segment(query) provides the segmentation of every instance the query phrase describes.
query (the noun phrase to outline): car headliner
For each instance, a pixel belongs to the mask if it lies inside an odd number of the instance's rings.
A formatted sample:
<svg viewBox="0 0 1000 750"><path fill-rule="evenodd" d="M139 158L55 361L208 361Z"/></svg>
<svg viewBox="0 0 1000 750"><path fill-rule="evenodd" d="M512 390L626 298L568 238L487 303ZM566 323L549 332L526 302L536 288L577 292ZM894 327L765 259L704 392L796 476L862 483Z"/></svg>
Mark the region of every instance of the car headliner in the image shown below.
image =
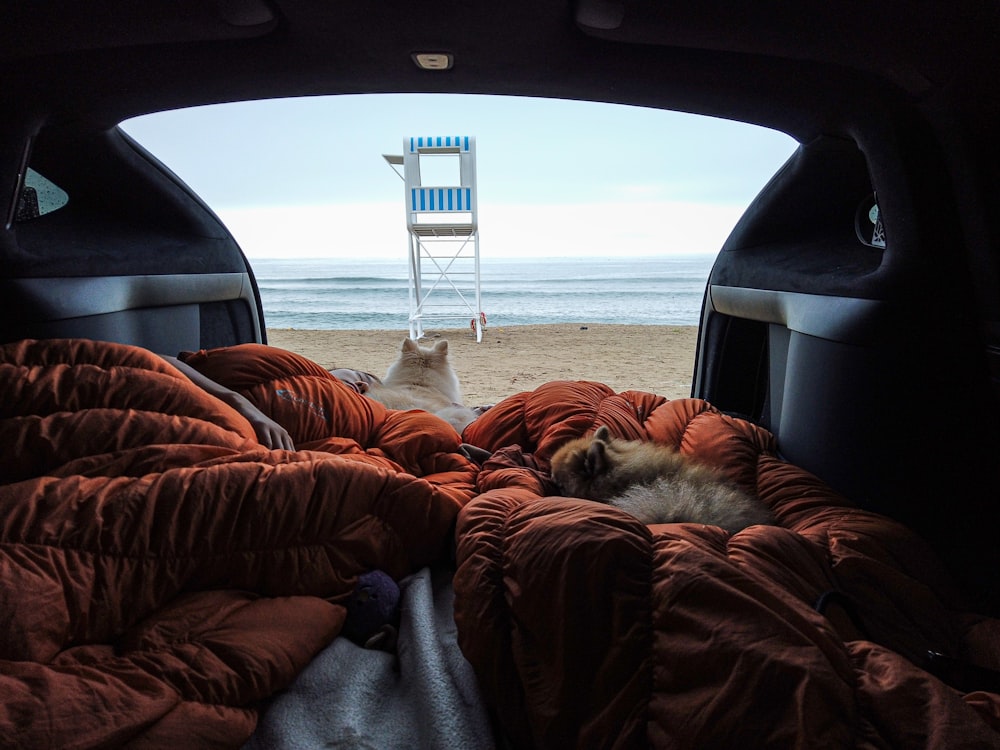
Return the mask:
<svg viewBox="0 0 1000 750"><path fill-rule="evenodd" d="M162 109L246 99L342 93L391 92L461 92L563 97L648 105L744 120L783 131L804 142L821 133L849 133L877 100L883 113L900 106L992 121L997 108L997 67L993 62L999 10L995 1L965 0L955 3L895 1L874 3L810 0L794 3L652 3L641 0L511 1L502 3L328 2L313 0L151 0L141 3L115 0L81 3L58 1L44 4L20 3L6 7L0 31L0 57L8 106L35 123L89 120L92 126L109 127L129 117ZM420 71L410 57L421 50L454 54L452 70Z"/></svg>

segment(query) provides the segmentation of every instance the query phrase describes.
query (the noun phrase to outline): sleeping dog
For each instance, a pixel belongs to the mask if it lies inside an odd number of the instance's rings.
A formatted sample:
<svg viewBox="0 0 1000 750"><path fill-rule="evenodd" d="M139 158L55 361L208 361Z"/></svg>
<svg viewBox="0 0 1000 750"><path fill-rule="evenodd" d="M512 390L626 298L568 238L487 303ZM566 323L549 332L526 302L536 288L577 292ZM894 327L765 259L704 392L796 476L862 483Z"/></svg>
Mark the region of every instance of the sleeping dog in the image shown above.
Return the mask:
<svg viewBox="0 0 1000 750"><path fill-rule="evenodd" d="M565 495L599 501L618 507L647 524L682 522L693 522L719 526L732 533L751 525L774 524L773 516L760 502L728 483L716 472L705 466L693 463L668 446L651 442L631 441L612 437L607 427L602 425L592 436L575 439L561 446L551 459L551 476Z"/></svg>

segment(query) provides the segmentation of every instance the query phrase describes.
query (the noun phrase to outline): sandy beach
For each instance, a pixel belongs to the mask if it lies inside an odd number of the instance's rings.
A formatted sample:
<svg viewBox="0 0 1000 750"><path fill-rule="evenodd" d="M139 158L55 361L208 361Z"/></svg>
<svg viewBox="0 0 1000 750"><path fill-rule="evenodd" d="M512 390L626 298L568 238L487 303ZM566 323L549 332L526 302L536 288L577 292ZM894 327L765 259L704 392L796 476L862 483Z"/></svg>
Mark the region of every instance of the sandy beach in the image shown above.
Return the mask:
<svg viewBox="0 0 1000 750"><path fill-rule="evenodd" d="M426 330L422 344L442 338L448 339L450 360L460 380L466 406L493 404L512 394L532 389L552 380L592 380L604 383L617 391L644 390L672 398L689 397L697 333L696 326L642 326L595 324L558 324L487 328L480 344L469 329ZM363 370L382 376L398 355L401 342L408 336L405 330L342 330L267 329L268 343L304 355L327 368L344 367Z"/></svg>

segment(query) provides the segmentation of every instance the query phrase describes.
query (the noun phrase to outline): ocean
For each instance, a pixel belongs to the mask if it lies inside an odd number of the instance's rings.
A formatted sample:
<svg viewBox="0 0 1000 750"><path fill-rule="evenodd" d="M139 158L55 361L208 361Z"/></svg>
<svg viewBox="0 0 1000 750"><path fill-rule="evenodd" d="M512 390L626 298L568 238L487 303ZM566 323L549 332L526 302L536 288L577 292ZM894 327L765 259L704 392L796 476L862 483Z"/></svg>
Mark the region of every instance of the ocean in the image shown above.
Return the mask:
<svg viewBox="0 0 1000 750"><path fill-rule="evenodd" d="M707 278L714 260L714 255L675 255L637 258L556 258L516 259L480 258L481 301L488 327L562 323L599 323L641 325L697 325ZM404 258L367 260L319 259L256 259L251 262L261 293L266 325L270 328L350 330L355 329L406 329L409 309L407 262ZM462 327L463 321L456 320L441 327Z"/></svg>

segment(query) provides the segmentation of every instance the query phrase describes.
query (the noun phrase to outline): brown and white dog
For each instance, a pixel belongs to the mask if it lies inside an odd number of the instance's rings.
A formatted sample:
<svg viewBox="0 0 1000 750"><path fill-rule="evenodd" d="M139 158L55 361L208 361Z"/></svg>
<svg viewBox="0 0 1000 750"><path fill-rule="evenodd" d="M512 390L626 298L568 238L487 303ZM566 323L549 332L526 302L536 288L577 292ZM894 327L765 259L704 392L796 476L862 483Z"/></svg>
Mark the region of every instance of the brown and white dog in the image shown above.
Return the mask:
<svg viewBox="0 0 1000 750"><path fill-rule="evenodd" d="M693 522L719 526L732 533L752 525L775 523L772 514L758 501L726 481L715 470L692 462L668 446L651 442L626 440L612 437L607 427L602 425L592 436L578 438L561 446L551 458L551 475L563 494L610 504L627 512L646 524L682 522Z"/></svg>

